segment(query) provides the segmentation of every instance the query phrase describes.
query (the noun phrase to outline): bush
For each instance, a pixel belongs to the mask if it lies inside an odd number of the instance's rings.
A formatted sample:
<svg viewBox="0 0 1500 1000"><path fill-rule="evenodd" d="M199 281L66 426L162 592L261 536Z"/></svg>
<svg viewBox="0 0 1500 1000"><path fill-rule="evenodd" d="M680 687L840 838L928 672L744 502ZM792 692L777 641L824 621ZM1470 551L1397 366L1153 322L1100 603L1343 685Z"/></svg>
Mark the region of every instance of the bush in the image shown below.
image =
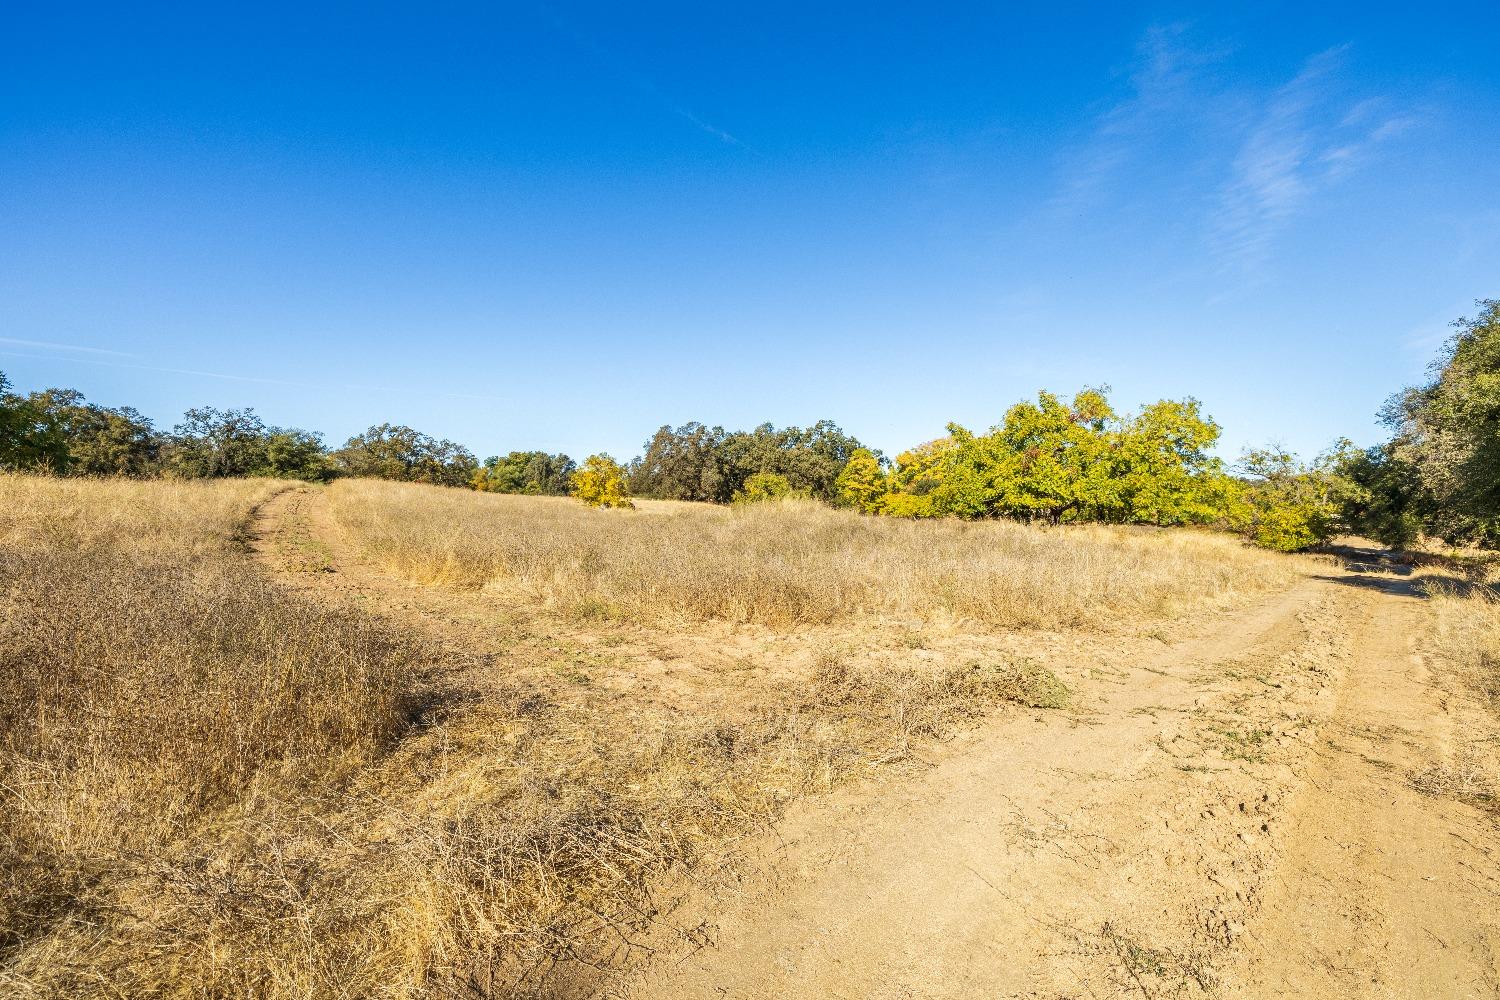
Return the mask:
<svg viewBox="0 0 1500 1000"><path fill-rule="evenodd" d="M606 454L590 455L572 479L572 496L590 506L598 507L632 509L634 505L629 498L629 490L625 477L625 471L613 458Z"/></svg>
<svg viewBox="0 0 1500 1000"><path fill-rule="evenodd" d="M1347 484L1334 470L1329 459L1309 467L1303 466L1289 453L1277 448L1249 450L1240 463L1249 480L1244 489L1241 512L1236 513L1237 520L1242 518L1245 532L1255 544L1274 550L1288 552L1304 550L1324 541L1333 533L1340 501Z"/></svg>
<svg viewBox="0 0 1500 1000"><path fill-rule="evenodd" d="M780 474L772 473L757 473L746 479L743 489L734 493L732 503L740 505L778 500L794 496L806 496L806 492L794 490L788 479Z"/></svg>
<svg viewBox="0 0 1500 1000"><path fill-rule="evenodd" d="M888 493L881 498L879 513L891 516L905 518L925 518L937 516L930 496L901 493Z"/></svg>
<svg viewBox="0 0 1500 1000"><path fill-rule="evenodd" d="M476 470L470 480L470 486L482 492L534 495L567 495L576 464L567 454L552 455L542 451L514 451L503 457L493 456L486 459L482 467Z"/></svg>

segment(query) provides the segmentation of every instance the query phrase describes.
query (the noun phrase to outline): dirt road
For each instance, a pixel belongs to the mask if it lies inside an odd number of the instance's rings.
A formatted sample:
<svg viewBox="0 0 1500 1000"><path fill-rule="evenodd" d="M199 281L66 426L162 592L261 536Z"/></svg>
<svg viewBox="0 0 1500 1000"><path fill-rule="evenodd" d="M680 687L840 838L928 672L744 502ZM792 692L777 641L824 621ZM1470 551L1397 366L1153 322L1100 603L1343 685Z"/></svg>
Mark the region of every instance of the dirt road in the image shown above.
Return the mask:
<svg viewBox="0 0 1500 1000"><path fill-rule="evenodd" d="M1495 812L1420 791L1422 775L1451 762L1456 727L1491 723L1433 685L1425 646L1433 615L1403 576L1328 562L1289 591L1153 645L1121 643L1117 658L1093 649L1073 711L1013 714L928 754L930 768L804 802L738 866L739 878L697 892L670 920L677 926L705 926L708 945L688 952L664 939L655 957L605 991L619 998L768 998L1173 997L1500 997L1500 841ZM264 555L280 568L303 557L341 572L300 574L304 586L357 591L375 610L410 618L439 633L458 624L451 599L390 584L343 546L314 496L298 491L269 503L256 524Z"/></svg>

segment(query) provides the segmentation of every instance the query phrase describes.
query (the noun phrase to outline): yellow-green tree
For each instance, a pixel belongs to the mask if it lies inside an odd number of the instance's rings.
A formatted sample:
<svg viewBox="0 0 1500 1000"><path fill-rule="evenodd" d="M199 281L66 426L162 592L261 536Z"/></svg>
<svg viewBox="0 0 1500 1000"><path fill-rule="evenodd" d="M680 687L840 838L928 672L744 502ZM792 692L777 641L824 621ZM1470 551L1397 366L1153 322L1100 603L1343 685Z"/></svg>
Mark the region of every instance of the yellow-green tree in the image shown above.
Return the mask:
<svg viewBox="0 0 1500 1000"><path fill-rule="evenodd" d="M1284 551L1299 551L1326 540L1334 529L1342 498L1351 485L1337 473L1332 460L1318 462L1309 467L1301 464L1284 448L1274 447L1247 450L1240 463L1247 480L1244 492L1246 532L1258 546Z"/></svg>
<svg viewBox="0 0 1500 1000"><path fill-rule="evenodd" d="M1201 404L1196 399L1164 400L1151 404L1125 422L1116 435L1114 477L1122 521L1168 525L1212 522L1222 519L1222 466L1208 453L1220 435L1220 427L1202 412Z"/></svg>
<svg viewBox="0 0 1500 1000"><path fill-rule="evenodd" d="M851 507L865 513L875 513L880 510L882 499L888 490L887 477L875 455L867 449L860 448L854 451L835 481L836 498L839 504Z"/></svg>
<svg viewBox="0 0 1500 1000"><path fill-rule="evenodd" d="M745 481L744 487L733 494L732 504L741 505L779 500L794 497L808 497L807 492L795 490L786 476L775 473L756 473L748 477Z"/></svg>
<svg viewBox="0 0 1500 1000"><path fill-rule="evenodd" d="M631 500L624 470L613 458L606 454L590 455L579 470L573 474L571 495L588 505L598 507L633 509L634 505Z"/></svg>

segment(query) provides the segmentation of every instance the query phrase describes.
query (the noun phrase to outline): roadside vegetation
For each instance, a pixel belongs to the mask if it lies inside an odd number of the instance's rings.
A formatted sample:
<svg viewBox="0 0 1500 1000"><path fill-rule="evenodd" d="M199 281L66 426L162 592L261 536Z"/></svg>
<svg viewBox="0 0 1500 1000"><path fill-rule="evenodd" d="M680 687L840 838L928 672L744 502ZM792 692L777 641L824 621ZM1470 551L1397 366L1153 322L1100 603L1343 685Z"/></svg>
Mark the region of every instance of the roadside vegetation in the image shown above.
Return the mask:
<svg viewBox="0 0 1500 1000"><path fill-rule="evenodd" d="M269 941L308 916L307 859L276 828L295 822L296 803L348 780L388 750L407 725L408 678L416 665L408 642L377 621L293 599L243 561L239 544L251 506L285 484L258 479L186 483L66 480L0 476L0 993L10 996L252 995L275 977L302 977L291 938L276 948Z"/></svg>
<svg viewBox="0 0 1500 1000"><path fill-rule="evenodd" d="M160 433L138 411L92 405L74 390L48 389L22 397L11 392L0 374L0 469L78 476L192 479L254 476L324 482L341 476L467 487L483 492L548 496L570 494L592 506L626 508L634 497L743 505L770 499L801 498L872 515L918 518L1213 527L1245 535L1264 547L1292 551L1326 539L1337 512L1342 481L1331 472L1331 457L1305 469L1292 456L1272 451L1252 452L1234 469L1210 453L1220 433L1195 400L1157 402L1135 414L1117 414L1102 391L1084 390L1067 403L1049 392L1009 408L1001 424L981 435L950 424L948 436L911 449L891 462L827 420L806 428L763 425L745 433L695 423L659 429L629 464L598 453L579 466L568 455L522 450L478 462L465 447L400 425L379 424L330 450L316 433L267 425L251 410L190 409L170 433Z"/></svg>

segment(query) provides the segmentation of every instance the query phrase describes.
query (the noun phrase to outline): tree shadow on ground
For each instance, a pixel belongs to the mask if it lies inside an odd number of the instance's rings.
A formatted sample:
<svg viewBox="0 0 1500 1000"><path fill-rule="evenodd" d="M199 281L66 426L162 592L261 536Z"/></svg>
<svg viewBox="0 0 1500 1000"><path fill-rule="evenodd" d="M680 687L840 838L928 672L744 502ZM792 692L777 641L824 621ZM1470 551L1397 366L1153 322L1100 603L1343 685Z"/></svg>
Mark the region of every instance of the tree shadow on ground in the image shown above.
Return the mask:
<svg viewBox="0 0 1500 1000"><path fill-rule="evenodd" d="M1416 599L1425 599L1436 593L1448 593L1463 597L1479 595L1500 598L1500 593L1493 586L1449 574L1430 574L1414 579L1408 574L1399 576L1383 575L1371 575L1368 571L1351 570L1352 575L1340 575L1322 574L1314 578L1346 586L1377 591L1389 594Z"/></svg>

